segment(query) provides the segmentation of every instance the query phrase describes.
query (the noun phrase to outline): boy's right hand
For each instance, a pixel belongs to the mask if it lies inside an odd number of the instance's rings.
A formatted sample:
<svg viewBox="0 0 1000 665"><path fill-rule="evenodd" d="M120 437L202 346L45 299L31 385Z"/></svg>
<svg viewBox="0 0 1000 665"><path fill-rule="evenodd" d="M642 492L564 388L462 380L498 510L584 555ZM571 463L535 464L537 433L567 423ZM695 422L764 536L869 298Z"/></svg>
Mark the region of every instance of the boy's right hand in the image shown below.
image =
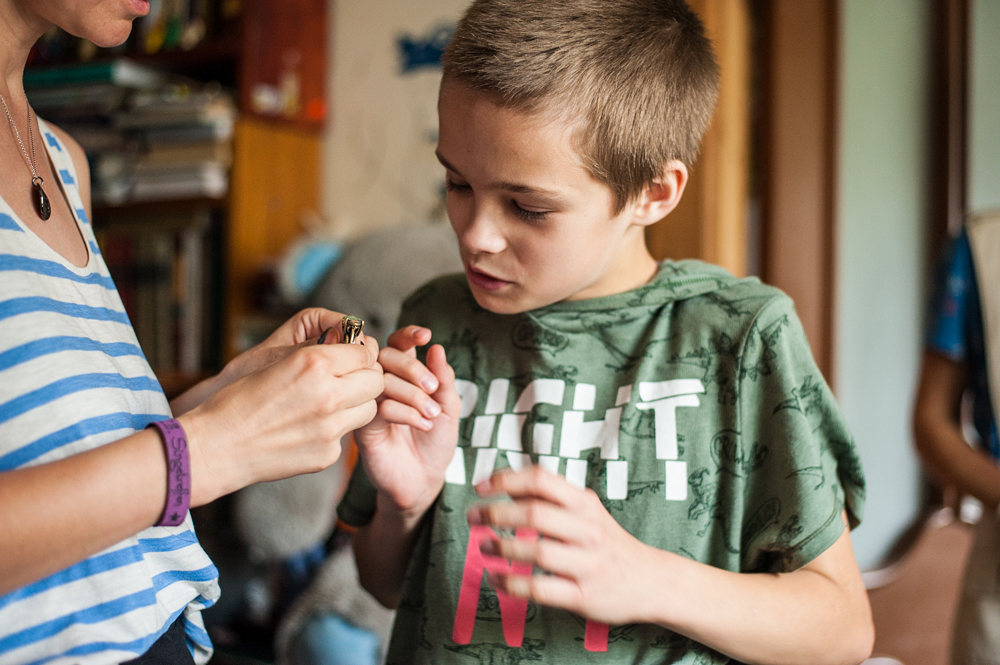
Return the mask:
<svg viewBox="0 0 1000 665"><path fill-rule="evenodd" d="M457 443L461 402L455 386L455 373L447 362L443 346L435 345L428 350L426 366L417 360L415 349L430 342L431 330L410 325L391 334L387 346L379 352L379 361L385 373L385 390L379 401L378 414L372 422L355 432L355 438L366 473L379 494L379 509L391 510L404 519L421 517L434 501L444 485L445 472L453 457Z"/></svg>

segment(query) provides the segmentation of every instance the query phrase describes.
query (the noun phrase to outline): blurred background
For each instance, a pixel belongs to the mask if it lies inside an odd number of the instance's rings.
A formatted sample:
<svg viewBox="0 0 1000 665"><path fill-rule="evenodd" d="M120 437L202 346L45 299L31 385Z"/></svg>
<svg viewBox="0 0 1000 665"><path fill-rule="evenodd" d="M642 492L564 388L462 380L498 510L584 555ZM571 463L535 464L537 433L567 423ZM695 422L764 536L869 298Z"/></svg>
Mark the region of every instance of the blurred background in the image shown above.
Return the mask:
<svg viewBox="0 0 1000 665"><path fill-rule="evenodd" d="M107 51L57 31L45 35L32 53L24 83L37 114L66 128L87 151L93 179L95 231L146 354L169 396L179 393L270 333L292 310L313 304L365 315L374 334L388 333L402 298L426 278L461 268L444 214L443 172L434 156L440 57L466 0L155 0L124 46ZM879 631L876 652L912 664L945 662L948 623L976 506L926 482L912 445L910 418L924 331L924 312L937 255L967 215L1000 208L1000 0L692 0L715 43L723 74L720 103L680 209L648 232L657 258L701 258L775 285L793 296L817 360L843 408L862 455L869 486L864 523L853 535L856 554L870 587ZM283 623L298 602L342 544L332 511L350 455L342 465L304 484L226 499L196 513L200 536L222 569L223 601L205 615L222 662L296 661ZM390 616L345 617L376 636Z"/></svg>

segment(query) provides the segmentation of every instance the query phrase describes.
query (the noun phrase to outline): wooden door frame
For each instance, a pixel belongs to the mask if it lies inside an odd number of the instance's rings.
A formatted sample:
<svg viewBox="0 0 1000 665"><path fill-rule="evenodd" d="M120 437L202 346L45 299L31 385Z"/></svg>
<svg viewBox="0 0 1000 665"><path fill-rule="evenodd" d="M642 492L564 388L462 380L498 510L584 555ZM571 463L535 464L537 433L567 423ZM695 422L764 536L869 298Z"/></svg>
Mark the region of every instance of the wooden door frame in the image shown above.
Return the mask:
<svg viewBox="0 0 1000 665"><path fill-rule="evenodd" d="M669 216L647 229L646 238L649 249L656 260L696 258L720 265L738 276L745 276L747 267L747 212L750 116L750 33L749 0L688 0L691 6L702 20L707 34L713 42L720 67L719 96L713 119L703 138L699 158L690 169L690 177L679 205Z"/></svg>
<svg viewBox="0 0 1000 665"><path fill-rule="evenodd" d="M838 112L839 0L763 0L760 13L760 93L761 115L759 148L761 212L761 279L785 291L793 299L818 365L830 385L834 385L834 363L837 136Z"/></svg>
<svg viewBox="0 0 1000 665"><path fill-rule="evenodd" d="M970 63L969 28L970 12L970 0L936 0L933 7L931 48L933 53L945 56L932 58L934 65L932 120L933 141L932 146L931 181L945 186L931 188L929 201L931 222L930 250L936 255L949 236L957 234L964 222L967 211L967 144L968 74Z"/></svg>

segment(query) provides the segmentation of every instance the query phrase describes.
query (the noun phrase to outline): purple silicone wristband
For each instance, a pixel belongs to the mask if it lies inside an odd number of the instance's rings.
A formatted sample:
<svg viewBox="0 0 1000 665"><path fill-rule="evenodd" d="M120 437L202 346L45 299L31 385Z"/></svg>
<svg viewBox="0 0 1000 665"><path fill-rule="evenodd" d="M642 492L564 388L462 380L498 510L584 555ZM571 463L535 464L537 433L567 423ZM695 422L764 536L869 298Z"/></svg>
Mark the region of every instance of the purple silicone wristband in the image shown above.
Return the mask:
<svg viewBox="0 0 1000 665"><path fill-rule="evenodd" d="M184 522L190 506L190 467L187 440L183 428L175 418L162 421L154 422L149 425L158 428L163 440L167 463L167 495L163 515L155 526L178 526Z"/></svg>

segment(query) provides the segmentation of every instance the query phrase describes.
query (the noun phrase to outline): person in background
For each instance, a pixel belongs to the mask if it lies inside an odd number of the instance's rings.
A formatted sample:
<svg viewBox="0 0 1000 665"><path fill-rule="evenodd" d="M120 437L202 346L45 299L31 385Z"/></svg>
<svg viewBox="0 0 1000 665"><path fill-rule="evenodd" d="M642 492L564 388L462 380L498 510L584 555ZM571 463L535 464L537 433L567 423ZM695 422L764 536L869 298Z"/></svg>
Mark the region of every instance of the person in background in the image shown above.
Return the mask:
<svg viewBox="0 0 1000 665"><path fill-rule="evenodd" d="M937 274L913 418L916 447L927 469L943 488L955 488L960 495L970 495L982 501L984 509L966 568L962 594L954 624L952 647L952 665L997 665L1000 661L1000 520L996 514L1000 499L1000 445L996 417L1000 394L1000 223L1000 217L973 219L951 243ZM974 447L968 444L962 430L962 400L970 392L972 422L978 441Z"/></svg>
<svg viewBox="0 0 1000 665"><path fill-rule="evenodd" d="M218 599L217 571L198 543L188 510L252 483L323 469L339 458L341 436L373 419L384 384L375 341L367 337L355 345L338 344L341 314L319 309L303 310L261 344L228 363L222 372L168 403L137 342L90 225L90 187L87 163L81 148L60 129L34 117L22 87L24 65L34 41L55 24L104 48L124 42L135 18L149 11L148 0L0 0L0 162L5 166L0 191L0 663L171 663L206 663L213 651L199 613Z"/></svg>

